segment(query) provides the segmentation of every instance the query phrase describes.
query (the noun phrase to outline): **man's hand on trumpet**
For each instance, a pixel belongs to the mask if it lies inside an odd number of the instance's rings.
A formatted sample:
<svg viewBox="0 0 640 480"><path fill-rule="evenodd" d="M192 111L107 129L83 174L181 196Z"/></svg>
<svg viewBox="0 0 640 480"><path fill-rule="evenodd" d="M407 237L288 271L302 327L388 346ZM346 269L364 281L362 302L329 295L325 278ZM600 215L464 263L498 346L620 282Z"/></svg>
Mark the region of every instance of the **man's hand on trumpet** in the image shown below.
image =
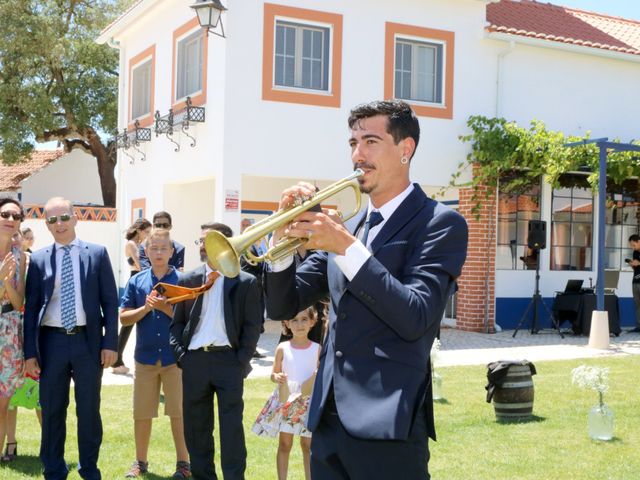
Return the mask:
<svg viewBox="0 0 640 480"><path fill-rule="evenodd" d="M276 242L283 236L294 238L308 238L307 244L303 245L305 249L329 251L343 256L346 250L356 239L345 227L339 213L334 210L326 210L322 212L307 211L298 216L289 226L275 231L273 241ZM316 192L316 188L312 184L305 182L299 182L298 184L283 191L279 206L280 210L290 208L313 196Z"/></svg>

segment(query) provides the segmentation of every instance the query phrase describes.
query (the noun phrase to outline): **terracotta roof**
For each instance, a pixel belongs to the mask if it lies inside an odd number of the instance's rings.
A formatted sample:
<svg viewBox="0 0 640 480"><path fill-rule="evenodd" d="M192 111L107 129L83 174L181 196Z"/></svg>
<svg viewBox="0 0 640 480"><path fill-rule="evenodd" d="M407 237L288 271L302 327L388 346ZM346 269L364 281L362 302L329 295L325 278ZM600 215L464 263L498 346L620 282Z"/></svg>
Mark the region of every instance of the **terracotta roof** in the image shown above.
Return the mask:
<svg viewBox="0 0 640 480"><path fill-rule="evenodd" d="M509 0L501 0L500 2L487 4L486 17L488 23L487 30L491 32L497 32L600 49L640 56L640 22L618 17L528 0L513 1Z"/></svg>
<svg viewBox="0 0 640 480"><path fill-rule="evenodd" d="M30 158L22 162L11 165L5 165L0 160L0 191L17 191L20 187L20 182L48 165L59 157L64 154L64 150L34 150Z"/></svg>

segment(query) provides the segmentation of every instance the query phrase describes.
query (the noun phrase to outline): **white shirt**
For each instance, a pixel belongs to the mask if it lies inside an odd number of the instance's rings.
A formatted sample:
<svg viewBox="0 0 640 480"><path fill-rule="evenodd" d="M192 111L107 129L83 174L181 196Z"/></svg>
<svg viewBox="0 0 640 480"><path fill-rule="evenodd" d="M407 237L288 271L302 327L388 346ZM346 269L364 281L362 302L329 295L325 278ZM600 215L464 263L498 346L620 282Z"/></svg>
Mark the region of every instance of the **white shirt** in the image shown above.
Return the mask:
<svg viewBox="0 0 640 480"><path fill-rule="evenodd" d="M368 248L387 221L405 199L410 195L414 188L412 183L402 192L387 202L378 209L383 218L379 224L369 230L366 246L358 239L347 248L344 255L336 255L335 260L337 265L348 280L351 281L371 255L371 251ZM276 272L282 271L289 267L293 262L293 254L291 257L282 259L271 263L271 271ZM369 200L366 218L368 218L370 213L375 209Z"/></svg>
<svg viewBox="0 0 640 480"><path fill-rule="evenodd" d="M224 276L219 276L212 287L203 294L201 314L200 319L189 344L188 349L195 350L202 347L211 345L218 346L231 346L227 334L224 313L224 301L223 297L224 285ZM206 265L206 279L213 271L207 263Z"/></svg>
<svg viewBox="0 0 640 480"><path fill-rule="evenodd" d="M63 248L65 246L57 242L55 244L55 265L56 271L52 296L42 319L41 325L53 327L62 327L61 316L61 303L60 299L61 287L61 274L64 251ZM74 239L69 245L72 247L70 253L72 265L74 285L75 301L76 325L81 326L86 325L86 316L82 302L82 291L80 273L80 248L78 239Z"/></svg>
<svg viewBox="0 0 640 480"><path fill-rule="evenodd" d="M336 255L335 260L337 265L348 280L351 281L371 255L370 246L387 221L400 205L409 195L415 189L412 183L405 190L387 202L378 209L383 218L379 224L369 230L366 247L359 239L347 248L344 255ZM367 219L373 210L376 210L369 201L367 213Z"/></svg>

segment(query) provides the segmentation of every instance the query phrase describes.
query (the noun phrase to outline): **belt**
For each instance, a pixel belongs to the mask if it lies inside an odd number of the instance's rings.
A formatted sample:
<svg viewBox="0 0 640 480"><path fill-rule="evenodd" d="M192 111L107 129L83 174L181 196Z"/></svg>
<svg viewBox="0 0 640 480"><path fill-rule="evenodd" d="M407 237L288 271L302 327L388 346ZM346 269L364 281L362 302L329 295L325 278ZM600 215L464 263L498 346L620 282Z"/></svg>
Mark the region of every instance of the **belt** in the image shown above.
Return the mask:
<svg viewBox="0 0 640 480"><path fill-rule="evenodd" d="M9 302L1 305L1 312L2 314L10 312L14 310L13 304Z"/></svg>
<svg viewBox="0 0 640 480"><path fill-rule="evenodd" d="M86 331L86 326L76 326L68 330L63 327L41 326L45 329L53 332L62 333L68 335L73 335Z"/></svg>
<svg viewBox="0 0 640 480"><path fill-rule="evenodd" d="M233 350L232 347L228 346L223 346L207 345L196 349L198 350L206 352L216 352L229 351Z"/></svg>

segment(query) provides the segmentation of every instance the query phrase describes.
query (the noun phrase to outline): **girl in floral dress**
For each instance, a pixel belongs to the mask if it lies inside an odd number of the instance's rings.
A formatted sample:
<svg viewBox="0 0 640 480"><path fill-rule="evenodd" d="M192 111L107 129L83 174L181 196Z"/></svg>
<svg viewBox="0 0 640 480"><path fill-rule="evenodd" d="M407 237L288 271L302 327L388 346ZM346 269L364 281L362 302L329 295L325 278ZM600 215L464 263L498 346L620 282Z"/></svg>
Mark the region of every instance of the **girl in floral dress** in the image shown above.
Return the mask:
<svg viewBox="0 0 640 480"><path fill-rule="evenodd" d="M287 479L289 456L293 443L294 434L300 436L306 480L310 480L310 454L311 434L305 426L310 395L316 374L320 345L308 339L308 334L318 318L314 306L300 312L295 318L283 322L283 326L292 336L291 340L280 343L276 348L274 364L270 380L278 385L272 395L267 401L254 424L252 431L260 436L279 437L279 442L277 454L277 471L279 480Z"/></svg>
<svg viewBox="0 0 640 480"><path fill-rule="evenodd" d="M25 279L23 274L25 265L25 256L19 244L13 242L13 236L18 232L24 216L23 208L17 200L10 198L0 198L0 301L1 305L0 322L0 451L3 451L7 422L7 413L10 400L15 391L21 384L23 380L23 368L24 364L22 338L23 329L22 310L24 299ZM10 448L8 444L6 454Z"/></svg>

